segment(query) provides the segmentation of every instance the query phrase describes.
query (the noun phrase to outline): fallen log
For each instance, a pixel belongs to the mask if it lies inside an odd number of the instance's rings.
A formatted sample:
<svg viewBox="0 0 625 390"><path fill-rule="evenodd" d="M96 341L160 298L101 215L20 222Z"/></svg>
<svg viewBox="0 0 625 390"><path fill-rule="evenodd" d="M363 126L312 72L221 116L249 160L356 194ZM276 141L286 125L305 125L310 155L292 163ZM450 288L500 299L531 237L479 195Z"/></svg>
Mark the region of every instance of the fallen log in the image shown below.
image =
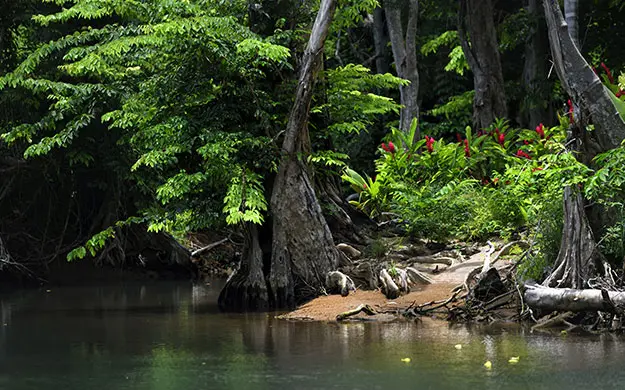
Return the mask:
<svg viewBox="0 0 625 390"><path fill-rule="evenodd" d="M340 314L336 316L336 321L340 321L344 320L361 312L363 312L368 315L375 315L376 311L370 306L365 304L360 304L357 308L350 310L347 311Z"/></svg>
<svg viewBox="0 0 625 390"><path fill-rule="evenodd" d="M525 284L524 302L533 309L540 309L552 311L569 311L573 312L590 311L601 311L619 314L625 306L625 292L601 290L597 289L583 289L585 290L562 288L553 288L545 287L534 284Z"/></svg>

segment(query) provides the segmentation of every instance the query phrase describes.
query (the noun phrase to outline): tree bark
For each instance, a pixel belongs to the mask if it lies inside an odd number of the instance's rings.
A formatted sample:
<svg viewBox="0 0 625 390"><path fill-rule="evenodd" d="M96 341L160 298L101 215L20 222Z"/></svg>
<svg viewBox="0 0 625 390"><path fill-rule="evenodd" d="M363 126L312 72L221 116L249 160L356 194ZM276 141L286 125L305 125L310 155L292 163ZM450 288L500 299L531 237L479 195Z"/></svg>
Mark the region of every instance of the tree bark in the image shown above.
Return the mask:
<svg viewBox="0 0 625 390"><path fill-rule="evenodd" d="M586 281L595 273L597 256L596 246L584 209L583 195L569 186L564 189L563 201L564 205L564 224L560 248L553 273L542 283L548 287L569 287L577 289L584 288Z"/></svg>
<svg viewBox="0 0 625 390"><path fill-rule="evenodd" d="M273 189L271 201L273 217L273 235L271 265L268 279L270 303L275 308L293 308L296 304L317 296L324 286L326 274L338 266L339 255L326 222L322 215L321 209L303 161L299 155L309 143L307 124L314 83L321 64L324 44L336 5L335 0L322 0L302 61L299 79L293 107L291 111L282 148L283 156Z"/></svg>
<svg viewBox="0 0 625 390"><path fill-rule="evenodd" d="M549 121L545 104L548 100L548 88L544 87L547 82L547 47L545 43L547 39L541 0L528 0L526 8L529 16L532 21L530 33L530 37L525 45L525 59L523 71L523 82L525 91L524 116L523 121L528 128L534 128L540 123L548 123Z"/></svg>
<svg viewBox="0 0 625 390"><path fill-rule="evenodd" d="M419 91L419 75L417 66L416 40L418 16L418 0L385 0L384 7L396 70L398 77L410 81L410 85L400 86L400 102L402 106L400 113L400 131L409 132L412 120L419 117L418 93ZM401 19L407 19L405 29ZM402 15L403 9L407 9L407 15ZM417 130L415 138L419 139L419 131Z"/></svg>
<svg viewBox="0 0 625 390"><path fill-rule="evenodd" d="M502 69L494 20L492 0L460 0L460 7L458 29L459 37L463 51L473 75L475 93L473 109L473 122L475 128L484 128L488 126L497 118L503 118L507 116L506 98L504 88Z"/></svg>
<svg viewBox="0 0 625 390"><path fill-rule="evenodd" d="M564 6L565 20L568 26L569 33L572 39L576 46L581 50L579 39L578 18L578 0L564 0Z"/></svg>
<svg viewBox="0 0 625 390"><path fill-rule="evenodd" d="M625 125L611 99L607 90L583 57L569 34L568 27L563 17L557 1L553 0L543 0L543 4L548 28L550 45L555 69L565 91L578 103L588 110L595 126L594 140L598 145L592 148L594 154L609 150L618 147L625 136ZM589 153L591 145L587 144L585 152ZM585 133L584 137L590 135Z"/></svg>
<svg viewBox="0 0 625 390"><path fill-rule="evenodd" d="M385 74L389 72L388 60L386 54L386 49L388 38L384 31L384 12L381 7L377 7L374 11L373 18L373 38L375 50L375 56L376 72L380 74Z"/></svg>

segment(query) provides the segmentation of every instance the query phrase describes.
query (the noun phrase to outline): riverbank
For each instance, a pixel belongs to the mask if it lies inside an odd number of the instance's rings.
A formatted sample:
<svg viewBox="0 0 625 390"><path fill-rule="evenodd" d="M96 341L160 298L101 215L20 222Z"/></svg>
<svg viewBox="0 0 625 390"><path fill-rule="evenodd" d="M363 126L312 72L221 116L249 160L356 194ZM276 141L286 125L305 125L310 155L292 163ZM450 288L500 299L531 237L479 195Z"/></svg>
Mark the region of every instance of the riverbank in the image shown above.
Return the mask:
<svg viewBox="0 0 625 390"><path fill-rule="evenodd" d="M398 314L410 307L418 306L435 301L442 301L452 296L454 289L463 284L471 271L483 265L484 261L488 257L489 245L480 246L478 252L472 255L466 260L435 274L428 275L434 283L424 285L420 285L412 289L410 293L403 295L396 299L387 299L380 290L357 290L344 297L337 295L321 296L299 307L295 310L278 317L282 319L300 321L336 321L336 316L347 311L354 309L361 305L369 305L379 314L371 315L362 313L349 317L354 320L381 321L392 321L398 319ZM493 267L500 270L512 265L512 259L502 258Z"/></svg>

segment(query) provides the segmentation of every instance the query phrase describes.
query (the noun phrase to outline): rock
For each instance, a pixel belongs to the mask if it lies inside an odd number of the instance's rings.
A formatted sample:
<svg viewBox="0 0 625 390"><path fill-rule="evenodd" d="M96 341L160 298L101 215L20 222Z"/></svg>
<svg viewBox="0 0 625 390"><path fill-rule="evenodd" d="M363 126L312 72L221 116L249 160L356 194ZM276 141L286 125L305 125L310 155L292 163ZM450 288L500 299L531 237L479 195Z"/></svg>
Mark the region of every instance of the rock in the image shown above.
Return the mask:
<svg viewBox="0 0 625 390"><path fill-rule="evenodd" d="M336 247L338 250L345 254L351 259L359 259L362 253L360 251L349 245L344 243L339 243Z"/></svg>

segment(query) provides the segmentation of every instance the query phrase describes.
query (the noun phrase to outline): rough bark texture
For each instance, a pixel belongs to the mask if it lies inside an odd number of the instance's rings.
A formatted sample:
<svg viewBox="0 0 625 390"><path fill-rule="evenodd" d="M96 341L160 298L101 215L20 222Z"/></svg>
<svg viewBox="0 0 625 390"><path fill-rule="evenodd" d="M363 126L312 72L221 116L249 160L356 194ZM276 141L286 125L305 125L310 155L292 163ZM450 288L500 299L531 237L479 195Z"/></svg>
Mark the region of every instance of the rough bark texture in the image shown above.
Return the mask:
<svg viewBox="0 0 625 390"><path fill-rule="evenodd" d="M411 83L405 86L400 86L400 102L403 107L400 112L400 129L405 132L409 131L412 120L419 117L418 93L419 91L419 75L417 67L416 39L418 15L418 0L407 0L407 6L406 1L400 0L385 0L384 7L395 66L398 77L408 80ZM403 9L407 9L408 15L402 15ZM414 137L419 138L418 130ZM405 29L402 20L406 20Z"/></svg>
<svg viewBox="0 0 625 390"><path fill-rule="evenodd" d="M553 0L543 0L543 4L549 33L549 40L555 69L562 84L567 93L578 103L588 110L595 126L594 137L597 144L594 148L595 152L601 152L618 147L625 136L625 125L611 99L607 90L583 57L569 34L568 27L563 17L557 1ZM585 149L589 149L590 145L584 145Z"/></svg>
<svg viewBox="0 0 625 390"><path fill-rule="evenodd" d="M334 0L322 0L301 64L300 75L293 107L291 111L282 148L283 157L274 185L271 201L273 220L273 235L271 265L268 279L270 303L276 308L293 308L296 304L316 296L324 286L326 274L338 266L339 255L334 245L330 231L323 216L306 168L298 156L308 141L307 123L314 82L320 66L325 42L336 4Z"/></svg>
<svg viewBox="0 0 625 390"><path fill-rule="evenodd" d="M579 39L578 18L578 0L564 0L564 6L565 20L568 26L569 33L573 41L578 48L582 48L581 47Z"/></svg>
<svg viewBox="0 0 625 390"><path fill-rule="evenodd" d="M375 51L375 56L376 72L380 74L384 74L389 72L389 68L388 64L389 62L386 57L386 48L388 41L388 36L385 34L384 29L385 22L384 21L385 16L382 8L379 7L374 10L373 19L373 36Z"/></svg>
<svg viewBox="0 0 625 390"><path fill-rule="evenodd" d="M549 287L570 287L578 289L584 288L585 283L595 270L596 246L591 230L584 212L584 203L582 194L567 186L564 191L564 224L559 254L556 260L554 271L542 284Z"/></svg>
<svg viewBox="0 0 625 390"><path fill-rule="evenodd" d="M245 243L241 261L239 267L230 277L222 290L218 299L219 306L222 310L239 311L257 311L269 309L269 299L266 282L263 272L263 254L259 244L258 233L256 226L251 223L247 223L245 230Z"/></svg>
<svg viewBox="0 0 625 390"><path fill-rule="evenodd" d="M525 92L523 123L530 128L534 128L540 123L546 123L548 119L546 101L548 101L547 74L547 47L546 43L547 37L541 0L528 0L526 8L529 16L532 21L530 32L530 36L525 45L525 59L523 71L523 81Z"/></svg>
<svg viewBox="0 0 625 390"><path fill-rule="evenodd" d="M462 48L473 75L475 93L473 110L473 123L476 128L484 128L488 126L497 118L503 118L507 116L507 111L501 63L493 13L492 0L460 0L458 31Z"/></svg>
<svg viewBox="0 0 625 390"><path fill-rule="evenodd" d="M625 292L608 291L595 289L589 289L581 290L575 289L549 288L533 285L526 285L524 296L525 303L534 309L540 309L550 311L570 311L574 312L585 311L598 311L615 312L615 307L611 303L621 308L625 307ZM609 300L604 297L607 292Z"/></svg>

